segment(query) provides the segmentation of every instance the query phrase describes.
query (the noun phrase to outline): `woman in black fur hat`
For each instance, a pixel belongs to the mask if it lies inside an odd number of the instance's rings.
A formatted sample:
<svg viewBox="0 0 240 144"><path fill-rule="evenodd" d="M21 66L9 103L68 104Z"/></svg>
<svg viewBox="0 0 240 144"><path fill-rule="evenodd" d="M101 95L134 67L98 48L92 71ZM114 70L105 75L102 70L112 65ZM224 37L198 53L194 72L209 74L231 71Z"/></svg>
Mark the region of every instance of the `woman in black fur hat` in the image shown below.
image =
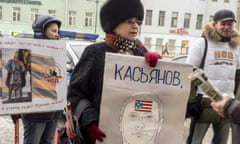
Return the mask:
<svg viewBox="0 0 240 144"><path fill-rule="evenodd" d="M103 84L104 64L105 54L106 52L119 53L140 56L145 56L146 60L150 66L154 67L160 57L160 55L156 53L147 52L147 50L141 42L137 38L139 31L144 15L144 11L142 3L138 0L108 0L101 9L100 14L101 25L105 33L106 33L105 42L96 43L89 46L85 49L80 60L74 70L70 82L68 90L67 99L72 105L74 114L77 118L77 123L78 121L80 131L76 132L78 136L82 136L82 140L87 144L94 144L96 140L103 141L106 136L104 132L98 128L99 114L101 97ZM74 138L74 134L69 132L69 129L67 129L68 135L72 138Z"/></svg>

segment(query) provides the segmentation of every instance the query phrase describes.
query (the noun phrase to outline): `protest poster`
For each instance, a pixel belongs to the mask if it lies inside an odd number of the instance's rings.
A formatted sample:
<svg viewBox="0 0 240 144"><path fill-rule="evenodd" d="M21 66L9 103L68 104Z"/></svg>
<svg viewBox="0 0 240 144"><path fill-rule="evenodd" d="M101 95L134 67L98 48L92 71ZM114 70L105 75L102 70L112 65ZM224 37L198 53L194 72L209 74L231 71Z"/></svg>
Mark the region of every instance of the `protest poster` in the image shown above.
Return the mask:
<svg viewBox="0 0 240 144"><path fill-rule="evenodd" d="M193 68L191 65L159 60L156 67L152 68L146 63L144 57L130 56L128 55L114 54L106 53L105 63L104 80L100 114L100 122L99 127L106 133L107 137L102 144L162 144L177 144L182 143L183 139L184 125L186 105L190 89L190 81L187 76L192 72Z"/></svg>
<svg viewBox="0 0 240 144"><path fill-rule="evenodd" d="M1 69L0 82L0 115L9 114L41 112L60 110L63 110L63 108L66 104L66 86L67 88L66 79L66 58L65 41L59 40L58 41L54 40L26 39L14 38L0 38L0 65Z"/></svg>

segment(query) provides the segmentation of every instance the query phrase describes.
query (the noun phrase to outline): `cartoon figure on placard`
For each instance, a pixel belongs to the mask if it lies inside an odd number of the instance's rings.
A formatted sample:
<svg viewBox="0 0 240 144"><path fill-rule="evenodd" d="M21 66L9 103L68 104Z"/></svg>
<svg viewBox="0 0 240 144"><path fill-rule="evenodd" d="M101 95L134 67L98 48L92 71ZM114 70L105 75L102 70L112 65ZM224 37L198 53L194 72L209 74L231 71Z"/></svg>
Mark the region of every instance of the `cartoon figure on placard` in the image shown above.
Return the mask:
<svg viewBox="0 0 240 144"><path fill-rule="evenodd" d="M127 99L127 100L123 105L121 110L120 119L120 130L122 134L123 142L123 144L154 144L157 135L160 130L163 123L163 106L158 96L154 95L150 93L139 93L134 95Z"/></svg>
<svg viewBox="0 0 240 144"><path fill-rule="evenodd" d="M57 71L56 73L55 69L49 69L49 73L51 77L52 76L57 77Z"/></svg>
<svg viewBox="0 0 240 144"><path fill-rule="evenodd" d="M8 101L11 101L12 99L12 94L14 91L15 99L16 99L18 95L21 99L23 97L22 93L23 83L22 84L23 80L22 75L25 71L25 67L22 61L19 60L18 56L18 52L17 50L14 54L14 58L9 60L8 61L6 65L3 67L8 71L7 75L6 84L8 88Z"/></svg>
<svg viewBox="0 0 240 144"><path fill-rule="evenodd" d="M12 52L6 50L4 54L13 53L13 58L10 59L6 61L6 62L4 65L5 70L7 71L5 75L6 75L5 84L7 87L7 94L8 98L6 102L21 102L24 98L26 102L27 101L26 96L29 97L29 92L26 91L24 97L23 90L23 89L26 85L26 76L28 71L30 76L30 66L31 68L30 59L31 61L30 54L30 50L24 49L17 49Z"/></svg>

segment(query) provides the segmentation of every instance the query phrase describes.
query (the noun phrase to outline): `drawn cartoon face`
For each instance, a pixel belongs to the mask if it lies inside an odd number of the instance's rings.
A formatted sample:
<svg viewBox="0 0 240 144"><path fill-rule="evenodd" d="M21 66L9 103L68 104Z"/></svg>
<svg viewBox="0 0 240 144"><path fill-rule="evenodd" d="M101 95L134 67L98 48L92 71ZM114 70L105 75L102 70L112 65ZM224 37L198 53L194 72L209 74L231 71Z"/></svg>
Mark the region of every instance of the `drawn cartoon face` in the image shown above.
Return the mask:
<svg viewBox="0 0 240 144"><path fill-rule="evenodd" d="M162 121L162 116L160 106L161 103L158 103L155 99L147 97L146 98L142 97L136 97L136 99L131 99L124 104L125 108L123 108L120 127L122 132L123 140L124 144L147 144L154 143L154 141Z"/></svg>

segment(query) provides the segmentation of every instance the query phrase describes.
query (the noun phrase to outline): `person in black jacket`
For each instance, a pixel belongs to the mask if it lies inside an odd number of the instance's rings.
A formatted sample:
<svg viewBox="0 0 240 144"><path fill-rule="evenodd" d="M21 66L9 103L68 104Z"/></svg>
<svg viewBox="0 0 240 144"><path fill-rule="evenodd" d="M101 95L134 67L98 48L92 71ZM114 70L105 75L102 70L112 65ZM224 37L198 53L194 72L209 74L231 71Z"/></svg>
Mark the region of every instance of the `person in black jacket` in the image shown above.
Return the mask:
<svg viewBox="0 0 240 144"><path fill-rule="evenodd" d="M24 131L24 139L23 143L26 144L52 144L54 139L54 135L57 127L57 123L62 113L61 111L55 111L53 112L36 113L24 114L22 115ZM52 16L48 15L37 15L37 16L32 25L32 26L34 33L34 38L37 39L46 39L55 40L59 39L59 37L58 33L61 25L61 21Z"/></svg>
<svg viewBox="0 0 240 144"><path fill-rule="evenodd" d="M240 137L240 116L239 118L240 112L240 89L238 89L238 94L237 92L236 97L234 100L233 98L229 96L225 96L219 101L213 101L211 104L211 105L216 112L221 116L223 117L227 117L231 119L232 133L232 144L239 144L240 142L239 135Z"/></svg>
<svg viewBox="0 0 240 144"><path fill-rule="evenodd" d="M100 14L100 19L103 30L106 34L105 41L93 44L85 48L85 49L80 59L73 72L69 85L67 97L73 108L73 114L77 117L77 121L79 125L79 129L81 133L83 141L87 144L94 144L96 140L103 141L106 136L104 132L98 128L100 106L103 84L104 67L105 53L108 52L125 54L139 56L146 56L146 60L150 66L155 66L160 55L152 52L148 52L142 43L137 39L140 29L144 15L144 9L142 3L138 0L108 0L101 9ZM70 135L69 129L67 129L68 135Z"/></svg>

